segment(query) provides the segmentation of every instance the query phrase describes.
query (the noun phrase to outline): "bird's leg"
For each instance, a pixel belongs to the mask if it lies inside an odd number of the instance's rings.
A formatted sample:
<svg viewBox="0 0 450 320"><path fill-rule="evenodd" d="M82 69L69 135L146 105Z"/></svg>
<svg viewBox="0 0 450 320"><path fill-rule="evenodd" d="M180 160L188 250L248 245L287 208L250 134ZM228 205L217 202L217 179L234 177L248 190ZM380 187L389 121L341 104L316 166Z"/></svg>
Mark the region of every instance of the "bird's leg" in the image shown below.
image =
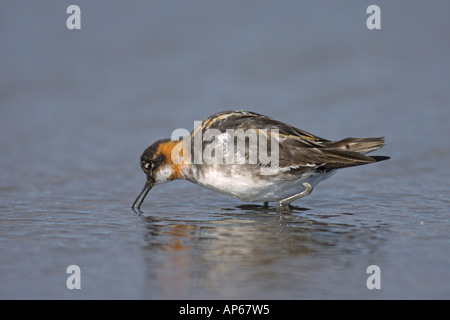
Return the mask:
<svg viewBox="0 0 450 320"><path fill-rule="evenodd" d="M300 193L294 195L284 199L280 200L277 205L277 212L289 211L290 209L289 207L290 203L296 200L306 196L310 194L313 190L313 188L311 184L307 182L304 182L303 185L306 189Z"/></svg>

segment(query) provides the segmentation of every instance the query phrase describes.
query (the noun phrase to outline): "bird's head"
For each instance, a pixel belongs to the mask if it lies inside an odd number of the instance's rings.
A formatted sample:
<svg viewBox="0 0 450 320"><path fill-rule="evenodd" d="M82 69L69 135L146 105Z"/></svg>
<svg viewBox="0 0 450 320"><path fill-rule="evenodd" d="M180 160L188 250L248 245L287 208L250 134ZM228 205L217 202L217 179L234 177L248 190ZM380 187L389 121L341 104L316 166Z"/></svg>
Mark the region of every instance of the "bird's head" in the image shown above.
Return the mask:
<svg viewBox="0 0 450 320"><path fill-rule="evenodd" d="M169 139L163 139L155 142L144 151L140 159L140 164L142 169L146 176L146 182L142 190L132 205L133 211L138 202L137 208L139 210L146 196L153 186L172 180L180 178L179 173L179 166L172 161L172 150L178 143L178 141L173 141ZM139 198L141 198L140 202L138 204Z"/></svg>

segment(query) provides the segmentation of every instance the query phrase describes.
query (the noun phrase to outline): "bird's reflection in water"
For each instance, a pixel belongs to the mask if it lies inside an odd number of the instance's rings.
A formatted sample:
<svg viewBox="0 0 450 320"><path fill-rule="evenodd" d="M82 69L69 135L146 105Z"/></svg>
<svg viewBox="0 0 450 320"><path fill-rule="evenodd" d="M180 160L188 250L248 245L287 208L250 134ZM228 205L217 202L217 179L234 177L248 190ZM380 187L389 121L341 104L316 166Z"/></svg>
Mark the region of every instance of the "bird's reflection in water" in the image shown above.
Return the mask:
<svg viewBox="0 0 450 320"><path fill-rule="evenodd" d="M144 216L147 233L144 255L148 261L149 277L158 281L164 293L163 298L185 297L195 287L201 284L206 290L224 290L230 295L241 282L263 281L270 284L277 279L282 282L296 275L309 272L314 266L310 262L316 255L345 253L346 247L343 243L347 241L354 242L361 226L340 221L351 213L331 214L307 214L310 209L294 207L290 214L278 214L276 208L253 205L241 205L236 207L226 207L209 215L191 213L186 215L186 219L179 215L163 214Z"/></svg>
<svg viewBox="0 0 450 320"><path fill-rule="evenodd" d="M222 210L232 211L238 209L245 211L249 213L266 212L268 212L277 213L276 207L275 206L247 204L243 204L245 205L239 205L234 208L222 208ZM297 211L305 211L310 210L309 208L305 208L292 205L290 205L291 211L287 213L288 214ZM279 213L281 215L285 214L286 213Z"/></svg>

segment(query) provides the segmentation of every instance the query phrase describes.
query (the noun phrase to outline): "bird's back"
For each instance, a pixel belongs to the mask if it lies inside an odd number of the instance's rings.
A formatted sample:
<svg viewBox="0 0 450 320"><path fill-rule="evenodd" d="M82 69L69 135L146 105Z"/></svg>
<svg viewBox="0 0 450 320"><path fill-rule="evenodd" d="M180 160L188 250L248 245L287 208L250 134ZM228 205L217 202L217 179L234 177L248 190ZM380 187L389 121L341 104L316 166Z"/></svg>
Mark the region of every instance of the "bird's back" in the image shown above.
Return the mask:
<svg viewBox="0 0 450 320"><path fill-rule="evenodd" d="M234 147L238 145L236 137L239 132L244 139L243 149L235 148L231 150L227 149L223 156L225 157L231 151L237 156L248 161L252 159L252 154L259 154L263 151L269 154L275 150L278 154L269 156L277 156L279 168L297 170L316 168L327 169L335 169L366 164L387 159L388 157L378 156L372 157L364 155L384 146L384 138L348 138L337 141L328 140L269 117L249 111L224 111L212 115L201 122L203 123L191 133L193 140L196 135L204 135L211 131L215 134L214 139L202 139L202 151L213 142L217 147L222 142L233 143ZM256 165L263 166L268 164L260 162L262 157L258 157ZM251 138L256 136L257 140L253 140L253 145ZM274 150L274 142L279 149ZM267 147L264 151L261 147ZM225 163L224 158L221 163Z"/></svg>

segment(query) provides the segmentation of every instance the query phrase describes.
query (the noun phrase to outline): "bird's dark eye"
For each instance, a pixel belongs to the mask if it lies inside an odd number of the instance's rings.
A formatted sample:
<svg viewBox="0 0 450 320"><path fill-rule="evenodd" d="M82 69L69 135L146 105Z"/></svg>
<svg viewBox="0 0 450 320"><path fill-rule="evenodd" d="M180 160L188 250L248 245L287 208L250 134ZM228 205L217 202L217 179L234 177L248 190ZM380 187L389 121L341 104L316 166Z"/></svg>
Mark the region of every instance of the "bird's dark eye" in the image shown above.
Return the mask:
<svg viewBox="0 0 450 320"><path fill-rule="evenodd" d="M142 165L145 170L151 170L153 166L153 163L151 162L143 162Z"/></svg>

